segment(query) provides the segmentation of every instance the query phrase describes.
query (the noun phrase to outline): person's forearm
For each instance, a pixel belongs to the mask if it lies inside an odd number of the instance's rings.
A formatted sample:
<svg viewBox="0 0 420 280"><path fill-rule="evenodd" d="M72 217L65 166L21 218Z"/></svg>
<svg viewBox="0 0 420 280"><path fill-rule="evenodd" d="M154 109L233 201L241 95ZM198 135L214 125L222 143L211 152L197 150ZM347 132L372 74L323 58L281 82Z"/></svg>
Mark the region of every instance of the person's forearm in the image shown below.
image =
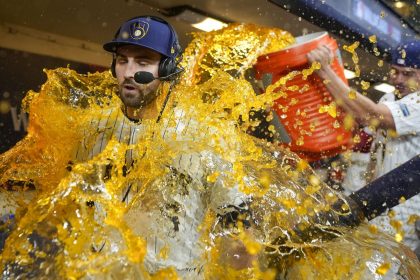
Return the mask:
<svg viewBox="0 0 420 280"><path fill-rule="evenodd" d="M332 95L336 101L338 105L344 109L348 113L352 115L360 124L365 125L369 125L369 122L372 117L380 117L375 114L376 110L375 109L376 104L371 100L365 96L350 88L339 76L334 73L333 69L329 65L323 69L318 70L318 74L324 81L325 85L327 89Z"/></svg>
<svg viewBox="0 0 420 280"><path fill-rule="evenodd" d="M332 94L338 105L351 115L362 125L369 125L374 124L384 129L396 129L394 120L390 109L384 104L377 104L365 96L362 95L353 90L335 73L331 67L331 62L335 57L334 53L326 46L320 46L307 54L308 62L311 63L317 62L321 64L321 68L315 72L323 79L328 91ZM376 119L378 122L371 122Z"/></svg>

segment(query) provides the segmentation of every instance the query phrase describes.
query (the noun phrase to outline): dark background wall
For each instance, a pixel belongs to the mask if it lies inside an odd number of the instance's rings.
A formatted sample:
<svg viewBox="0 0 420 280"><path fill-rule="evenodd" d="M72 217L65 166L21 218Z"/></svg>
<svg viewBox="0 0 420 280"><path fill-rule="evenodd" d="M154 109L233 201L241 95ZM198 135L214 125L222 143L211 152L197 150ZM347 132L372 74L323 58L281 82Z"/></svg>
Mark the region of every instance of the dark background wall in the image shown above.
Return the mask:
<svg viewBox="0 0 420 280"><path fill-rule="evenodd" d="M46 75L43 71L44 68L51 69L68 66L80 73L96 72L105 70L106 68L99 66L84 64L67 60L29 53L10 49L0 48L0 154L9 149L25 136L28 124L28 115L21 110L21 102L27 91L31 90L39 91L40 87L46 80Z"/></svg>

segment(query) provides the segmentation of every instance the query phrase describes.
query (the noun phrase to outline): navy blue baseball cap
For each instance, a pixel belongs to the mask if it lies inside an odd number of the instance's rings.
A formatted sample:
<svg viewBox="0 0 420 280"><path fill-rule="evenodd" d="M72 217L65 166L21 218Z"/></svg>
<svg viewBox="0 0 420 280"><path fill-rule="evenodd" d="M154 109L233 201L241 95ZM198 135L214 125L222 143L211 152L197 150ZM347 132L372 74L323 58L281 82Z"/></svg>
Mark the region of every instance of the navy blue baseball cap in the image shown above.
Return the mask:
<svg viewBox="0 0 420 280"><path fill-rule="evenodd" d="M176 50L174 49L174 45L177 39L173 30L166 21L156 17L144 16L140 16L129 20L123 23L112 41L104 44L103 47L106 51L114 53L117 51L118 47L125 45L133 45L145 47L161 54L166 57L176 57Z"/></svg>
<svg viewBox="0 0 420 280"><path fill-rule="evenodd" d="M395 49L393 51L391 55L391 63L395 65L420 69L420 41L418 40L416 41L411 41L405 42L401 44Z"/></svg>

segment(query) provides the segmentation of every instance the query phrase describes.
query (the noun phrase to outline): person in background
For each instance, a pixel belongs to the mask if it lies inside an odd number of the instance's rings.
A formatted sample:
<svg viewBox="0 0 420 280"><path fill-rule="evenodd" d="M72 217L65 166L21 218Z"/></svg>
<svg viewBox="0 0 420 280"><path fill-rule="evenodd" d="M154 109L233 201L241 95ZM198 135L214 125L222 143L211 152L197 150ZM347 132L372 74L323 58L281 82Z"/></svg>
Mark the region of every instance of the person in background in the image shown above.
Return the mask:
<svg viewBox="0 0 420 280"><path fill-rule="evenodd" d="M401 43L391 54L391 67L389 81L395 88L395 92L386 94L376 103L367 97L359 93L344 83L333 70L330 65L334 57L333 53L327 46L322 46L310 52L307 56L310 63L319 62L322 67L316 72L325 82L327 88L337 103L349 114L355 119L360 126L369 127L371 131L367 130L374 138L370 151L372 156L368 166L372 173L370 175L372 179L379 177L397 167L420 153L420 40ZM401 230L390 227L389 218L403 222L404 243L414 250L419 246L420 242L415 232L413 221L420 219L420 195L417 195L393 208L390 214L375 218L372 222L393 235ZM364 187L361 184L358 188Z"/></svg>

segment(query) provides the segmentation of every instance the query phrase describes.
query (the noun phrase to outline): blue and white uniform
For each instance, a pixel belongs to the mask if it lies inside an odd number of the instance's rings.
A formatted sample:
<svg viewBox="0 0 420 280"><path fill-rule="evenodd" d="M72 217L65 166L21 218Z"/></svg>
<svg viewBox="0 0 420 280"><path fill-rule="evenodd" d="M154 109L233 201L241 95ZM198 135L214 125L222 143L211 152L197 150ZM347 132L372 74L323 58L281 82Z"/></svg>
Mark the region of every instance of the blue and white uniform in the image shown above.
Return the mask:
<svg viewBox="0 0 420 280"><path fill-rule="evenodd" d="M379 130L372 148L376 151L376 177L379 177L388 172L396 168L420 153L420 92L414 92L398 100L395 99L395 94L391 93L386 94L381 98L380 102L386 105L391 112L395 123L397 136L395 137L387 136L385 131ZM414 225L408 222L410 217L414 215L420 216L420 194L391 209L396 213L394 219L402 222L405 234L404 243L413 250L419 246L420 242L414 231ZM395 234L395 230L389 225L389 217L384 214L374 219L372 222L384 229L391 234Z"/></svg>

